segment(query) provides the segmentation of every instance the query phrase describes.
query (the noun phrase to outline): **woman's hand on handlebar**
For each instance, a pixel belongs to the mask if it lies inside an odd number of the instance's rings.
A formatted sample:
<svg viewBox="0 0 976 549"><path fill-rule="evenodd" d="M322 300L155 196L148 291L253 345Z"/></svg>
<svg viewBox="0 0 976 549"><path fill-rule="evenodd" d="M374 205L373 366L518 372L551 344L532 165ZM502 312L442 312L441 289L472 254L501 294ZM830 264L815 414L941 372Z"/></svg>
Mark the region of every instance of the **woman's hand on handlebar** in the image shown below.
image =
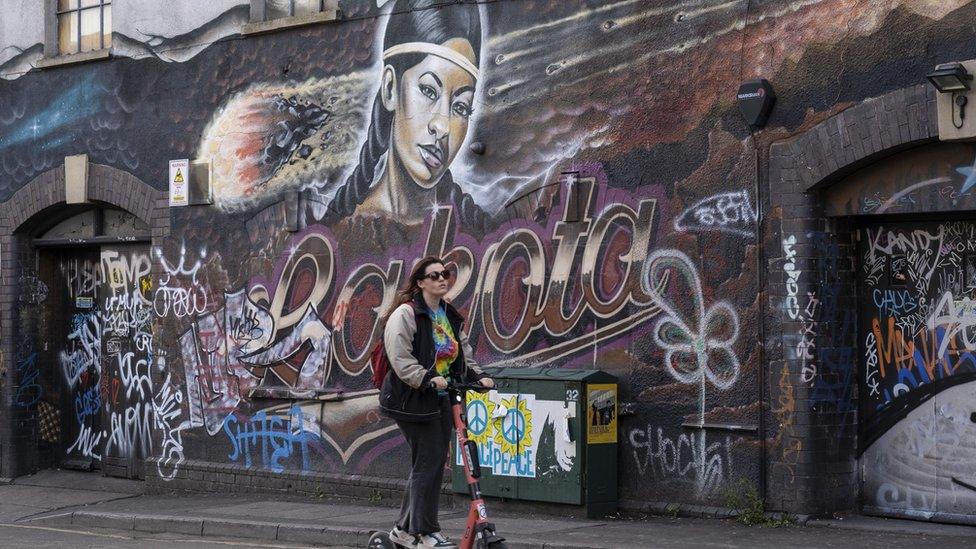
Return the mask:
<svg viewBox="0 0 976 549"><path fill-rule="evenodd" d="M495 386L493 379L486 377L479 380L479 382L482 387L489 389L494 388Z"/></svg>
<svg viewBox="0 0 976 549"><path fill-rule="evenodd" d="M434 376L430 381L434 388L441 390L448 388L448 383L446 379L442 376Z"/></svg>

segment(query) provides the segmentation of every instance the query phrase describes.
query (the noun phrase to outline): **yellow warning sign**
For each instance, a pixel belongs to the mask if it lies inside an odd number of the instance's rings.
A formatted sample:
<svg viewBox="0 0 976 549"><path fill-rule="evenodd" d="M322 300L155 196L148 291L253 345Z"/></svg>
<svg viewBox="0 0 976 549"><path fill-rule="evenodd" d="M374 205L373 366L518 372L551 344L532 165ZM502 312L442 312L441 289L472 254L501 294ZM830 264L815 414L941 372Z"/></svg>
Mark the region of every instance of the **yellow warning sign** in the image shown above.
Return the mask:
<svg viewBox="0 0 976 549"><path fill-rule="evenodd" d="M169 200L170 206L188 206L188 186L190 175L188 171L189 167L189 159L169 160Z"/></svg>
<svg viewBox="0 0 976 549"><path fill-rule="evenodd" d="M594 444L617 443L617 384L589 384L587 388L586 408L587 444Z"/></svg>

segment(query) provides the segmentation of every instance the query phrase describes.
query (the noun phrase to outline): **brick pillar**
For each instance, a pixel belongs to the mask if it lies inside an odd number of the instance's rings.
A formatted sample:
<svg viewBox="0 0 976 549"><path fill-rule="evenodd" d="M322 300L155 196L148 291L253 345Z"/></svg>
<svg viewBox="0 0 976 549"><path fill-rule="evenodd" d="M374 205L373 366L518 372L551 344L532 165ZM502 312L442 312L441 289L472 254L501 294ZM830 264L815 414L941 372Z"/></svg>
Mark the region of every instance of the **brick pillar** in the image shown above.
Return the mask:
<svg viewBox="0 0 976 549"><path fill-rule="evenodd" d="M773 144L770 149L769 174L770 213L765 235L768 307L765 315L768 364L766 372L768 433L767 508L801 514L822 514L855 508L857 500L857 401L858 369L856 272L853 218L825 218L820 192L851 172L889 154L935 140L938 136L934 89L922 84L865 100L786 141Z"/></svg>

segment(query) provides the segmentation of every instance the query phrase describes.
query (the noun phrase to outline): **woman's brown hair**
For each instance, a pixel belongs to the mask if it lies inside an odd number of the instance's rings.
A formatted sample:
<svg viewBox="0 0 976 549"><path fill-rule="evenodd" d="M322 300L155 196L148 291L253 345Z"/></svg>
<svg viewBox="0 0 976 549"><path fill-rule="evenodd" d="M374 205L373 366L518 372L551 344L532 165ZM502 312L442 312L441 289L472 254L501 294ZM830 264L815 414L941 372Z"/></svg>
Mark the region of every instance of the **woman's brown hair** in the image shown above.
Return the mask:
<svg viewBox="0 0 976 549"><path fill-rule="evenodd" d="M381 321L380 328L384 328L388 320L393 313L400 305L412 301L417 294L421 292L419 285L420 281L425 278L425 272L428 266L435 264L439 264L444 265L443 259L435 256L427 256L416 263L403 287L397 293L391 306L386 312Z"/></svg>

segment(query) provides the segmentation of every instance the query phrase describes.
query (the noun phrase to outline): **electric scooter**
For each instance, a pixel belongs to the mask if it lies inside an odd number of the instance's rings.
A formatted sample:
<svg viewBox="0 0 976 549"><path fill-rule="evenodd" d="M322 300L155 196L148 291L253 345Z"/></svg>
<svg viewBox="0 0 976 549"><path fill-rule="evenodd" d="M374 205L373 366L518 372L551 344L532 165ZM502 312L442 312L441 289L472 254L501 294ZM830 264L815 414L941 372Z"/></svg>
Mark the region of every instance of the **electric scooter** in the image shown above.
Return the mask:
<svg viewBox="0 0 976 549"><path fill-rule="evenodd" d="M464 532L458 543L459 549L506 549L504 538L497 535L494 525L488 521L487 508L479 488L480 465L476 441L468 439L465 397L466 391L486 392L490 390L477 383L449 383L447 390L451 402L452 412L458 444L461 454L471 499ZM401 546L390 539L388 531L375 532L370 538L367 547L371 549L395 549Z"/></svg>

